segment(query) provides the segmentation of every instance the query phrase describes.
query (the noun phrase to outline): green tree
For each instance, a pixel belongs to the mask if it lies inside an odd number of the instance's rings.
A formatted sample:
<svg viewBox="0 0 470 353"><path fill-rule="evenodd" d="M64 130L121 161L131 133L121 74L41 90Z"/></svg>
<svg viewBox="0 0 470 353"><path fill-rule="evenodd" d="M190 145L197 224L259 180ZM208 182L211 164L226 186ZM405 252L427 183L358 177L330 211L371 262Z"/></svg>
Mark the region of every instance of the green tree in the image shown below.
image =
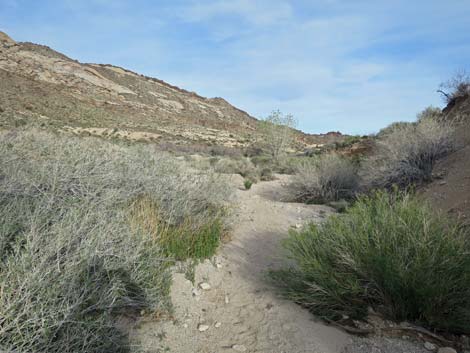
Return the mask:
<svg viewBox="0 0 470 353"><path fill-rule="evenodd" d="M294 130L297 124L295 118L290 114L285 115L277 109L271 113L267 118L261 121L260 127L265 139L265 144L267 149L273 158L273 159L278 160L292 144L294 140Z"/></svg>

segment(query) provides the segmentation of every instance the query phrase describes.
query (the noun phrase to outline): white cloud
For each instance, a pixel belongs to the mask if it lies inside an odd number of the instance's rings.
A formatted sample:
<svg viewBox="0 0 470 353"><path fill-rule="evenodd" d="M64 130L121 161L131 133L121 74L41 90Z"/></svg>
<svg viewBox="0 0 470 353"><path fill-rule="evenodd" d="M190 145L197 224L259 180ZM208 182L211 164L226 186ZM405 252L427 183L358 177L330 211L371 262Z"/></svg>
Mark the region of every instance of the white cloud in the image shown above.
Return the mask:
<svg viewBox="0 0 470 353"><path fill-rule="evenodd" d="M184 20L192 22L197 22L209 20L220 17L227 16L235 16L240 17L250 23L256 25L268 25L291 18L292 14L292 7L288 2L281 0L216 0L202 1L193 2L182 10L181 16Z"/></svg>

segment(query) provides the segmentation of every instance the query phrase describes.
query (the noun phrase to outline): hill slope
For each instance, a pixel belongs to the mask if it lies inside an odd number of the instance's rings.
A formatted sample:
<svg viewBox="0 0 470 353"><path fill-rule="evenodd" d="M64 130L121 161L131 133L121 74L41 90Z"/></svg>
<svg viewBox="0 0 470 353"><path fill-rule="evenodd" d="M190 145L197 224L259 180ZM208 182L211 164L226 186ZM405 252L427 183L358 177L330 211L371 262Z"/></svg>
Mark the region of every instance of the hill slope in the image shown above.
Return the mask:
<svg viewBox="0 0 470 353"><path fill-rule="evenodd" d="M464 222L470 225L470 96L463 96L451 101L447 107L443 110L446 119L454 122L459 125L457 137L461 146L457 151L438 162L433 172L438 178L428 185L426 185L422 191L424 197L430 200L435 207L445 212L450 213L456 216Z"/></svg>
<svg viewBox="0 0 470 353"><path fill-rule="evenodd" d="M0 109L3 113L0 122L3 127L12 125L11 116L20 116L27 120L34 119L44 125L88 129L92 132L101 132L103 128L119 130L122 134L134 132L148 133L154 138L172 137L181 140L209 140L213 137L228 145L235 145L256 129L256 119L220 98L208 99L158 80L140 75L116 66L79 63L47 47L30 43L16 43L4 33L0 33ZM228 131L235 137L228 136Z"/></svg>
<svg viewBox="0 0 470 353"><path fill-rule="evenodd" d="M205 98L154 78L147 77L113 65L91 64L80 63L46 46L30 43L16 42L4 33L0 31L0 129L30 123L81 133L128 139L178 143L179 144L193 143L212 144L234 147L244 146L255 135L258 121L247 113L234 107L222 98ZM312 135L304 134L298 131L298 139L301 144L328 143L342 138L341 134Z"/></svg>

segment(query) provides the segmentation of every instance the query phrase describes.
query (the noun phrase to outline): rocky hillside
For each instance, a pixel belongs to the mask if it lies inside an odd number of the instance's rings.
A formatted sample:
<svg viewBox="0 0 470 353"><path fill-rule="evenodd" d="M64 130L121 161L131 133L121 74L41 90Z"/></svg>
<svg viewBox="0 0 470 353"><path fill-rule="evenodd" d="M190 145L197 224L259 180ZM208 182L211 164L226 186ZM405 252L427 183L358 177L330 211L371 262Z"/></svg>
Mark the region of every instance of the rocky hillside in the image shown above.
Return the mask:
<svg viewBox="0 0 470 353"><path fill-rule="evenodd" d="M443 211L454 215L465 223L470 225L470 95L457 97L452 100L443 111L445 119L458 125L456 138L458 139L459 149L450 155L438 162L433 172L436 178L433 182L423 188L422 193L435 207Z"/></svg>
<svg viewBox="0 0 470 353"><path fill-rule="evenodd" d="M87 134L135 140L141 140L189 144L221 145L231 147L245 146L256 134L257 120L245 112L236 108L221 98L205 98L154 78L147 77L113 65L89 64L81 63L53 50L48 47L31 43L16 42L4 33L0 31L0 129L25 124L32 124L64 130L79 134ZM309 135L298 132L299 142L304 145L326 143L340 139L337 134Z"/></svg>

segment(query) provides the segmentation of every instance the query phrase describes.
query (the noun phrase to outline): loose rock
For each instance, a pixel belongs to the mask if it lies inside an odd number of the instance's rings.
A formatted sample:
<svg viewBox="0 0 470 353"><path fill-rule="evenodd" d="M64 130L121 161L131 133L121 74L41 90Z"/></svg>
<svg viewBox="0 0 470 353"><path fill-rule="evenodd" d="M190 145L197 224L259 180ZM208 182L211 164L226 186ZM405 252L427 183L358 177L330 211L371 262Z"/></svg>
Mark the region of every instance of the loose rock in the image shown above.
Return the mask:
<svg viewBox="0 0 470 353"><path fill-rule="evenodd" d="M236 344L237 345L233 345L232 348L234 350L238 352L246 352L246 347L244 345L240 345Z"/></svg>
<svg viewBox="0 0 470 353"><path fill-rule="evenodd" d="M199 287L204 290L210 290L211 288L210 284L206 283L207 282L203 282L199 284Z"/></svg>
<svg viewBox="0 0 470 353"><path fill-rule="evenodd" d="M436 346L432 343L430 342L426 342L425 341L424 346L427 350L432 351L436 350Z"/></svg>
<svg viewBox="0 0 470 353"><path fill-rule="evenodd" d="M444 348L439 348L438 352L436 353L456 353L458 352L454 349L450 347L442 347Z"/></svg>
<svg viewBox="0 0 470 353"><path fill-rule="evenodd" d="M214 326L217 328L220 328L222 324L220 322L216 322Z"/></svg>
<svg viewBox="0 0 470 353"><path fill-rule="evenodd" d="M204 324L199 324L198 326L198 330L201 332L207 331L209 328L209 326Z"/></svg>

